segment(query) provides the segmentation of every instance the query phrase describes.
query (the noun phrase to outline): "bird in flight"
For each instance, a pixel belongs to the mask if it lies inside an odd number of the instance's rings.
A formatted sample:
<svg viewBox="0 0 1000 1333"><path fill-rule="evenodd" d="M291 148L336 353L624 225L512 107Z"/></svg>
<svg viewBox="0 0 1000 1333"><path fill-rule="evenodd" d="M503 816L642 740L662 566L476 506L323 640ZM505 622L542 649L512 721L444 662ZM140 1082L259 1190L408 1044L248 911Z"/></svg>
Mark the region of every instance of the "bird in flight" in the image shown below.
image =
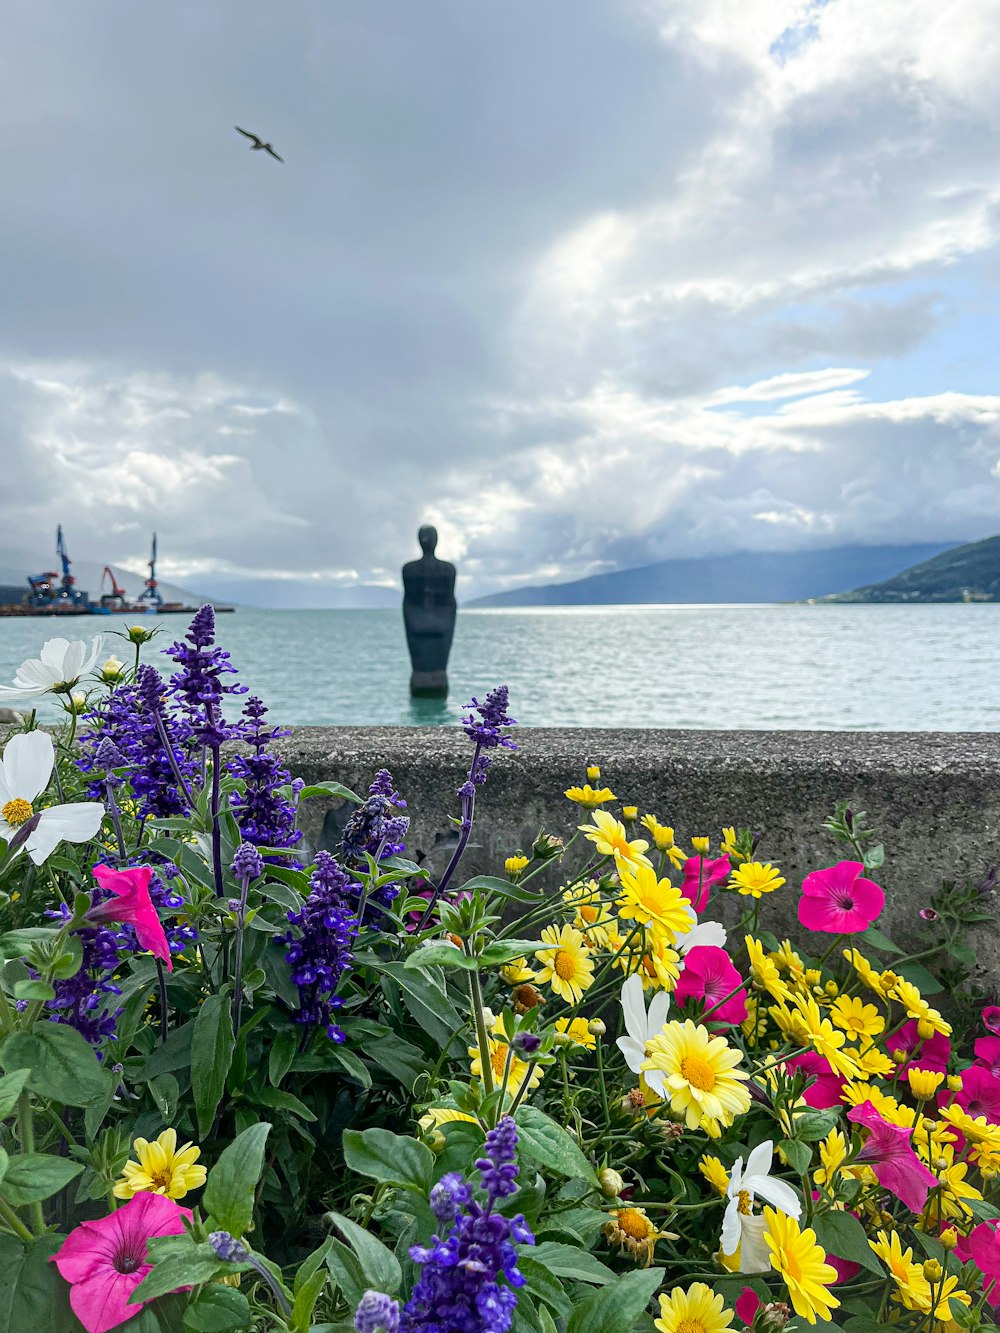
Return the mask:
<svg viewBox="0 0 1000 1333"><path fill-rule="evenodd" d="M257 135L247 131L238 126L233 127L242 135L252 140L251 147L251 151L265 151L278 161L283 163L284 159L277 154L270 143L264 141Z"/></svg>

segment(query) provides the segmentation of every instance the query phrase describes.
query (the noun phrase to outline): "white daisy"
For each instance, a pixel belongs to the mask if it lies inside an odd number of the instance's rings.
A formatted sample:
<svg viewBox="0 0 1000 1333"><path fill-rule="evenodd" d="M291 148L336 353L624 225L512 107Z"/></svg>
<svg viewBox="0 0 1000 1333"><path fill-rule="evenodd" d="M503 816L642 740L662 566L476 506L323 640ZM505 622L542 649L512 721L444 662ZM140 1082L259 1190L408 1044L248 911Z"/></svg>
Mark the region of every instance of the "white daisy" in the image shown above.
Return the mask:
<svg viewBox="0 0 1000 1333"><path fill-rule="evenodd" d="M93 670L103 646L103 635L98 635L92 640L89 650L85 641L71 641L61 638L50 639L43 645L39 659L27 659L18 668L11 686L0 686L0 700L32 698L48 693L69 694L81 678Z"/></svg>
<svg viewBox="0 0 1000 1333"><path fill-rule="evenodd" d="M670 994L664 991L657 991L650 1000L648 1015L646 1009L642 982L638 974L632 974L623 984L621 991L621 1002L627 1035L618 1038L616 1043L623 1054L630 1070L637 1074L642 1073L648 1085L657 1096L663 1098L665 1073L658 1070L646 1070L643 1074L642 1067L647 1057L646 1044L649 1039L659 1033L665 1025L670 1005Z"/></svg>
<svg viewBox="0 0 1000 1333"><path fill-rule="evenodd" d="M104 813L101 803L87 802L35 808L35 803L48 786L54 764L54 747L51 737L45 732L38 730L12 737L0 758L0 838L9 844L23 826L37 816L37 822L22 845L36 864L44 862L61 841L84 842L97 835Z"/></svg>
<svg viewBox="0 0 1000 1333"><path fill-rule="evenodd" d="M745 1171L742 1156L735 1161L727 1191L728 1202L722 1225L721 1246L723 1254L731 1256L740 1250L740 1273L768 1272L770 1262L764 1235L764 1217L753 1214L753 1205L757 1194L784 1214L796 1219L801 1215L802 1207L793 1189L785 1182L770 1176L773 1153L773 1141L767 1140L755 1147L748 1156Z"/></svg>

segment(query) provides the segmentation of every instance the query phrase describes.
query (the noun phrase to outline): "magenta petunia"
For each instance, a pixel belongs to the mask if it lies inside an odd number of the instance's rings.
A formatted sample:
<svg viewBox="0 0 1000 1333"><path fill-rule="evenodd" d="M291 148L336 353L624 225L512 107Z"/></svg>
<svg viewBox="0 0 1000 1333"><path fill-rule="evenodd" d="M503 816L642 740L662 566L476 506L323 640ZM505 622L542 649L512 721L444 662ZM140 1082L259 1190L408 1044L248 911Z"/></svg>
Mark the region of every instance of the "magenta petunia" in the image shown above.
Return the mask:
<svg viewBox="0 0 1000 1333"><path fill-rule="evenodd" d="M147 1262L147 1241L152 1237L183 1234L183 1219L192 1217L191 1211L162 1195L143 1192L137 1194L126 1204L105 1218L81 1223L66 1239L57 1253L51 1257L61 1275L70 1285L70 1305L88 1333L106 1333L133 1318L144 1303L130 1304L130 1297L153 1266Z"/></svg>
<svg viewBox="0 0 1000 1333"><path fill-rule="evenodd" d="M844 861L826 869L810 873L804 878L798 909L799 920L807 929L836 934L853 934L867 929L879 916L884 906L885 898L881 887L862 875L863 863Z"/></svg>
<svg viewBox="0 0 1000 1333"><path fill-rule="evenodd" d="M806 1052L783 1062L785 1069L791 1071L799 1070L812 1077L813 1081L808 1085L802 1095L806 1104L815 1109L827 1109L841 1104L845 1083L845 1079L835 1071L823 1057L815 1052Z"/></svg>
<svg viewBox="0 0 1000 1333"><path fill-rule="evenodd" d="M1000 1006L994 1005L983 1007L981 1014L982 1021L987 1030L996 1035L1000 1036Z"/></svg>
<svg viewBox="0 0 1000 1333"><path fill-rule="evenodd" d="M995 1308L1000 1305L1000 1224L997 1220L984 1221L971 1231L968 1238L968 1247L971 1259L983 1274L983 1289L991 1306Z"/></svg>
<svg viewBox="0 0 1000 1333"><path fill-rule="evenodd" d="M954 1101L973 1117L984 1116L989 1123L1000 1125L1000 1081L987 1069L977 1064L961 1071L962 1089L954 1094Z"/></svg>
<svg viewBox="0 0 1000 1333"><path fill-rule="evenodd" d="M974 1044L975 1060L976 1065L986 1069L995 1077L1000 1078L1000 1037L991 1036L976 1039Z"/></svg>
<svg viewBox="0 0 1000 1333"><path fill-rule="evenodd" d="M691 904L696 913L701 914L708 902L711 890L719 884L727 880L731 872L731 862L727 856L713 859L695 855L685 861L681 891Z"/></svg>
<svg viewBox="0 0 1000 1333"><path fill-rule="evenodd" d="M741 1023L747 1017L746 992L736 989L743 984L744 979L734 966L726 950L715 946L703 945L691 948L684 956L684 966L676 985L674 995L679 1004L690 998L703 999L706 1010L713 1010L708 1016L708 1022Z"/></svg>
<svg viewBox="0 0 1000 1333"><path fill-rule="evenodd" d="M738 1316L749 1329L752 1324L761 1304L760 1296L750 1287L744 1287L734 1304L735 1311Z"/></svg>
<svg viewBox="0 0 1000 1333"><path fill-rule="evenodd" d="M900 1053L904 1060L896 1062L902 1064L896 1076L904 1079L910 1067L939 1072L946 1072L951 1053L951 1043L948 1037L936 1032L926 1039L920 1037L917 1021L911 1020L906 1023L888 1040L888 1052L895 1060Z"/></svg>
<svg viewBox="0 0 1000 1333"><path fill-rule="evenodd" d="M912 1148L911 1129L891 1124L877 1111L872 1102L868 1101L851 1109L846 1117L869 1131L866 1140L855 1161L871 1166L880 1184L914 1213L922 1212L930 1190L938 1184L937 1179L920 1160Z"/></svg>
<svg viewBox="0 0 1000 1333"><path fill-rule="evenodd" d="M166 935L149 893L149 885L153 872L149 867L137 867L118 871L99 863L93 867L93 874L99 885L114 896L90 908L86 915L87 922L100 923L118 921L132 926L141 947L148 950L167 964L167 970L172 971L172 962Z"/></svg>

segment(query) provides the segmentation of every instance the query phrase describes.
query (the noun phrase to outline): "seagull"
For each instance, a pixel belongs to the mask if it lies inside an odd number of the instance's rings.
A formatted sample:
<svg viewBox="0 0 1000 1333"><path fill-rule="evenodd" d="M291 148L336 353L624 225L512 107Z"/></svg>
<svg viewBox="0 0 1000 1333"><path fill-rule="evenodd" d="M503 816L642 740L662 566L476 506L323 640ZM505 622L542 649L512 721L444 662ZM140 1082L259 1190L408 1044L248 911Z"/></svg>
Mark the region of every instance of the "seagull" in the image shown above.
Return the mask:
<svg viewBox="0 0 1000 1333"><path fill-rule="evenodd" d="M284 159L275 152L271 144L263 141L260 137L253 133L247 131L238 126L233 127L242 135L252 140L251 151L265 151L278 161L283 163Z"/></svg>

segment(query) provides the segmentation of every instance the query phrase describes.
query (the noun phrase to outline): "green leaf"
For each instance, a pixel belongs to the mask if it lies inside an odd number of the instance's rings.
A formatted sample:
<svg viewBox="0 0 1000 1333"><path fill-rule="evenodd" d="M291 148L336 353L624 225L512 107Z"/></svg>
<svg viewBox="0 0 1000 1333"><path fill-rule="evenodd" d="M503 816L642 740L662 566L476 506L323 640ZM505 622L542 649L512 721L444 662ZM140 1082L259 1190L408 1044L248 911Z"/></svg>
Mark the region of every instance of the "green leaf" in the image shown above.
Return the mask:
<svg viewBox="0 0 1000 1333"><path fill-rule="evenodd" d="M832 1108L811 1110L794 1117L795 1137L803 1142L817 1142L825 1138L838 1122L840 1118L840 1112L837 1107Z"/></svg>
<svg viewBox="0 0 1000 1333"><path fill-rule="evenodd" d="M784 1156L792 1170L802 1177L809 1171L812 1159L812 1152L806 1143L785 1139L777 1144L777 1153Z"/></svg>
<svg viewBox="0 0 1000 1333"><path fill-rule="evenodd" d="M252 1095L253 1099L260 1104L274 1109L285 1110L307 1122L314 1122L317 1118L314 1112L299 1099L290 1093L271 1088L265 1088Z"/></svg>
<svg viewBox="0 0 1000 1333"><path fill-rule="evenodd" d="M355 1253L340 1241L333 1239L325 1257L325 1262L334 1283L352 1309L357 1306L367 1287L360 1261Z"/></svg>
<svg viewBox="0 0 1000 1333"><path fill-rule="evenodd" d="M85 1107L106 1095L109 1077L98 1062L94 1050L77 1030L67 1025L44 1022L36 1025L30 1033L13 1032L0 1049L0 1064L8 1073L14 1070L29 1069L28 1087L32 1091L55 1102L76 1107Z"/></svg>
<svg viewBox="0 0 1000 1333"><path fill-rule="evenodd" d="M419 969L440 966L472 971L477 969L477 961L468 957L457 945L446 942L437 942L416 948L406 960L404 966L408 969Z"/></svg>
<svg viewBox="0 0 1000 1333"><path fill-rule="evenodd" d="M869 926L859 937L858 944L861 951L865 954L870 947L878 951L898 955L904 952L897 946L882 932L873 926Z"/></svg>
<svg viewBox="0 0 1000 1333"><path fill-rule="evenodd" d="M355 1052L341 1045L336 1045L330 1053L331 1061L341 1067L347 1076L355 1081L364 1089L369 1089L372 1085L372 1078L367 1068Z"/></svg>
<svg viewBox="0 0 1000 1333"><path fill-rule="evenodd" d="M527 1290L534 1296L545 1303L561 1318L567 1318L574 1308L557 1276L535 1257L533 1251L526 1251L518 1256L518 1266L526 1280Z"/></svg>
<svg viewBox="0 0 1000 1333"><path fill-rule="evenodd" d="M328 1212L325 1218L333 1223L342 1240L352 1249L358 1259L367 1286L391 1296L397 1294L402 1282L402 1273L398 1259L386 1246L371 1233L337 1212Z"/></svg>
<svg viewBox="0 0 1000 1333"><path fill-rule="evenodd" d="M341 797L356 804L362 804L362 798L346 787L336 782L322 782L304 787L299 794L299 799L302 800L320 796L334 796Z"/></svg>
<svg viewBox="0 0 1000 1333"><path fill-rule="evenodd" d="M818 1240L828 1254L833 1254L838 1258L856 1263L871 1272L884 1278L884 1269L871 1249L862 1224L851 1214L845 1211L830 1210L814 1218L813 1225Z"/></svg>
<svg viewBox="0 0 1000 1333"><path fill-rule="evenodd" d="M301 1287L294 1297L291 1319L291 1327L298 1333L308 1333L313 1311L319 1296L327 1280L328 1273L318 1269Z"/></svg>
<svg viewBox="0 0 1000 1333"><path fill-rule="evenodd" d="M347 1166L359 1174L387 1183L397 1185L427 1194L434 1180L434 1155L426 1145L410 1137L397 1135L385 1129L373 1128L363 1131L345 1130L343 1136L343 1152Z"/></svg>
<svg viewBox="0 0 1000 1333"><path fill-rule="evenodd" d="M0 1329L11 1331L36 1330L40 1333L83 1333L83 1327L70 1310L68 1301L70 1288L49 1258L60 1246L63 1238L50 1234L27 1246L9 1234L0 1234Z"/></svg>
<svg viewBox="0 0 1000 1333"><path fill-rule="evenodd" d="M191 1047L191 1068L192 1090L197 1116L199 1134L204 1138L211 1130L223 1093L233 1054L234 1042L230 1000L228 996L215 994L208 997L199 1010L195 1019Z"/></svg>
<svg viewBox="0 0 1000 1333"><path fill-rule="evenodd" d="M569 1321L567 1333L628 1333L645 1310L655 1292L663 1282L664 1268L633 1271L617 1278L586 1298L578 1305Z"/></svg>
<svg viewBox="0 0 1000 1333"><path fill-rule="evenodd" d="M13 991L14 999L29 1001L34 1000L47 1001L53 999L56 993L51 986L39 980L29 980L18 981L15 985Z"/></svg>
<svg viewBox="0 0 1000 1333"><path fill-rule="evenodd" d="M189 1068L191 1063L191 1052L195 1023L191 1021L171 1031L166 1040L149 1055L143 1064L140 1071L133 1076L136 1081L147 1081L162 1074Z"/></svg>
<svg viewBox="0 0 1000 1333"><path fill-rule="evenodd" d="M517 939L502 939L493 942L487 946L480 956L479 961L481 966L499 966L515 958L532 955L536 951L547 947L544 941Z"/></svg>
<svg viewBox="0 0 1000 1333"><path fill-rule="evenodd" d="M18 1097L27 1083L30 1073L29 1069L23 1068L0 1078L0 1120L10 1116L15 1109Z"/></svg>
<svg viewBox="0 0 1000 1333"><path fill-rule="evenodd" d="M533 1106L525 1105L518 1110L515 1117L519 1132L520 1148L541 1165L568 1177L595 1181L594 1169L574 1139L550 1117Z"/></svg>
<svg viewBox="0 0 1000 1333"><path fill-rule="evenodd" d="M300 1034L298 1030L286 1029L276 1033L270 1047L268 1065L268 1078L273 1087L278 1087L291 1066L297 1050Z"/></svg>
<svg viewBox="0 0 1000 1333"><path fill-rule="evenodd" d="M552 1241L547 1241L535 1246L531 1252L533 1258L557 1276L602 1286L615 1280L616 1274L602 1262L587 1251L573 1246Z"/></svg>
<svg viewBox="0 0 1000 1333"><path fill-rule="evenodd" d="M228 1231L237 1238L242 1237L249 1228L252 1220L255 1190L263 1168L265 1144L271 1127L266 1121L247 1128L230 1143L208 1174L202 1201L203 1210L216 1219L220 1228Z"/></svg>
<svg viewBox="0 0 1000 1333"><path fill-rule="evenodd" d="M240 1291L224 1284L212 1284L204 1287L188 1306L184 1315L184 1328L192 1333L226 1333L230 1330L244 1329L249 1326L250 1310L246 1296Z"/></svg>
<svg viewBox="0 0 1000 1333"><path fill-rule="evenodd" d="M528 885L516 885L505 879L488 876L477 876L467 881L461 886L459 893L473 892L477 890L482 890L521 903L536 903L540 896L539 892Z"/></svg>
<svg viewBox="0 0 1000 1333"><path fill-rule="evenodd" d="M376 965L383 978L383 990L390 979L398 985L405 1005L420 1027L444 1050L450 1044L456 1032L462 1025L462 1020L448 998L447 993L440 981L433 973L426 973L407 968L397 963L386 963L378 960Z"/></svg>
<svg viewBox="0 0 1000 1333"><path fill-rule="evenodd" d="M195 1286L207 1281L230 1266L223 1264L209 1241L197 1242L188 1234L175 1236L151 1237L147 1244L149 1257L153 1262L153 1267L129 1298L129 1304L138 1305L175 1291L180 1287Z"/></svg>
<svg viewBox="0 0 1000 1333"><path fill-rule="evenodd" d="M83 1171L83 1165L54 1155L33 1153L10 1158L0 1190L7 1201L16 1207L47 1199L60 1190Z"/></svg>
<svg viewBox="0 0 1000 1333"><path fill-rule="evenodd" d="M913 962L902 962L895 965L892 970L901 976L919 989L923 995L933 995L941 993L944 988L942 982L919 963Z"/></svg>

